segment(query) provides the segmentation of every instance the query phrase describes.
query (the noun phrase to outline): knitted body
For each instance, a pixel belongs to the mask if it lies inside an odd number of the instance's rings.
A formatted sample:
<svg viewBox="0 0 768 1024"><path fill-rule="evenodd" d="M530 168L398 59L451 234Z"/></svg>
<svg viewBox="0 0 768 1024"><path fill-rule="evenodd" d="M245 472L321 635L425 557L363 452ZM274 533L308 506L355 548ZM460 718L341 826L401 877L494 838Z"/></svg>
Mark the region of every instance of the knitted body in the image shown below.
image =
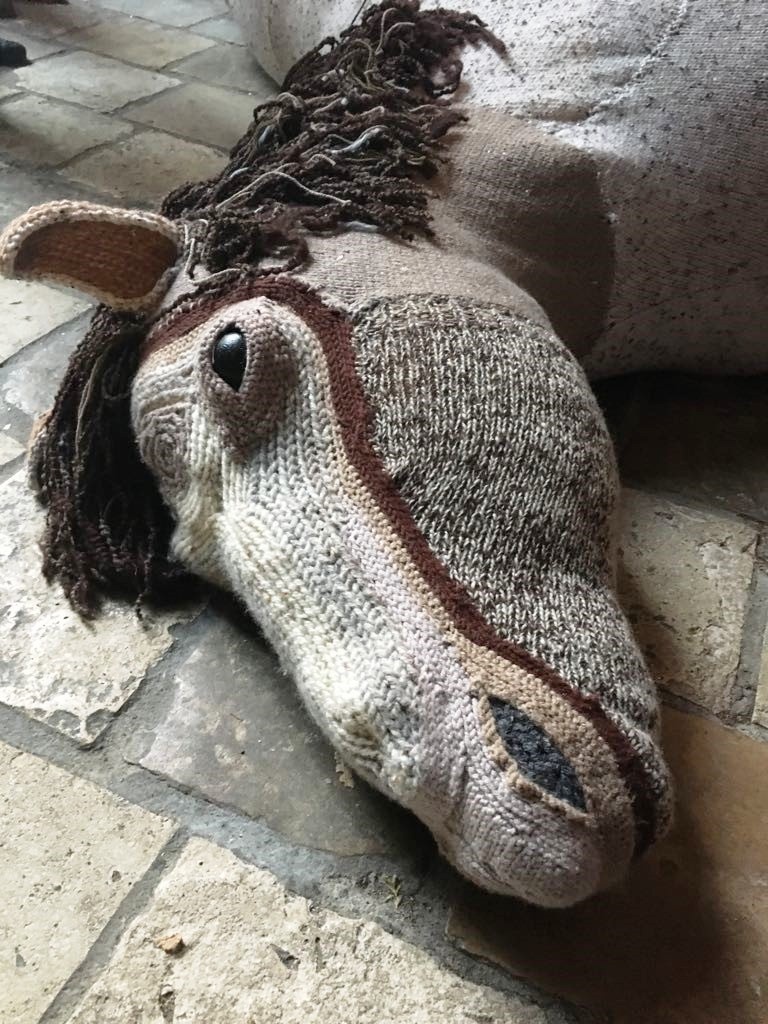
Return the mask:
<svg viewBox="0 0 768 1024"><path fill-rule="evenodd" d="M768 113L765 71L768 19L765 6L750 0L666 0L618 4L605 0L476 0L472 8L510 48L507 60L485 47L465 50L460 100L471 121L454 142L444 195L448 230L440 233L499 269L538 300L555 328L593 376L651 368L747 373L768 371L768 354L763 323L768 309L768 237L765 230L765 183L768 178ZM293 62L320 38L340 32L359 8L359 0L319 4L312 0L233 0L232 6L261 65L279 81Z"/></svg>
<svg viewBox="0 0 768 1024"><path fill-rule="evenodd" d="M487 889L554 907L572 903L611 883L669 824L672 795L658 743L658 710L652 682L612 591L611 524L618 485L610 440L576 352L594 372L655 362L715 366L714 350L685 348L694 335L679 327L680 358L663 354L654 332L624 335L618 350L606 317L643 290L637 282L623 290L615 271L626 246L609 217L594 154L508 115L498 97L506 79L471 69L504 64L486 33L465 15L421 13L415 0L388 0L331 49L311 52L288 76L286 92L262 109L219 178L172 193L160 215L68 204L46 206L13 224L0 243L5 273L75 283L106 302L74 359L32 453L33 473L49 510L45 570L60 579L77 607L90 611L98 585L159 597L187 585L180 567L237 593L260 622L317 721L345 760L374 785L421 816L457 869ZM494 104L463 122L443 97L458 85L456 51L466 41L484 45L467 60L468 92L483 86ZM725 318L719 362L744 369L759 362L753 342L725 345ZM413 171L434 172L430 199Z"/></svg>

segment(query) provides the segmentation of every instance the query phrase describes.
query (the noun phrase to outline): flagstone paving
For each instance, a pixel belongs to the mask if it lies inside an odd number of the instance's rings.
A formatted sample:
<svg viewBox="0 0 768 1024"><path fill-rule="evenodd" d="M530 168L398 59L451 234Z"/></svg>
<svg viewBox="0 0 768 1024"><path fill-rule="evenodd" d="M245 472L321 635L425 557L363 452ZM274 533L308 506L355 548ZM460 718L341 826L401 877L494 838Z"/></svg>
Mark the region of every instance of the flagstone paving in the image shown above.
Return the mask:
<svg viewBox="0 0 768 1024"><path fill-rule="evenodd" d="M765 450L768 382L653 375L599 386L626 480L619 541L621 598L662 689L667 753L677 779L678 820L670 837L632 870L624 885L573 910L551 913L481 894L444 865L425 829L345 770L314 726L267 644L234 603L217 595L170 614L110 605L95 623L82 623L41 576L37 543L42 521L26 480L23 451L32 423L50 404L70 352L88 324L89 303L61 288L0 282L0 807L0 883L0 1020L23 1024L174 1024L249 1024L253 1022L539 1024L766 1024L768 1009L768 466ZM274 84L254 65L222 0L117 0L42 7L17 0L18 17L0 32L27 45L32 64L0 75L0 220L4 222L36 203L65 197L151 206L175 184L212 174Z"/></svg>

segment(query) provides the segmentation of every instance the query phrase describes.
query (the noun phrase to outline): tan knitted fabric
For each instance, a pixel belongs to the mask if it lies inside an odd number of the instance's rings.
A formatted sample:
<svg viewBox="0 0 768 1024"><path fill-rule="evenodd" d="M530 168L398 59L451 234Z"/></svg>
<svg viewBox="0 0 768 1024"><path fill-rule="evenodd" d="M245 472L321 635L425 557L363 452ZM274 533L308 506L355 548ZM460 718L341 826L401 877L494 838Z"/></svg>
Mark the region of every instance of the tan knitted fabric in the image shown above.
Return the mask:
<svg viewBox="0 0 768 1024"><path fill-rule="evenodd" d="M87 202L59 201L35 207L11 223L0 236L0 275L25 279L43 279L83 289L96 298L119 310L152 310L167 291L171 272L181 246L179 229L170 220L157 214L102 206Z"/></svg>
<svg viewBox="0 0 768 1024"><path fill-rule="evenodd" d="M606 0L476 0L472 8L510 48L508 61L485 47L465 52L462 99L472 116L461 143L453 148L445 215L476 235L475 251L486 249L497 265L499 245L506 247L503 270L538 300L559 332L595 376L653 367L723 372L765 372L768 368L764 321L768 308L768 244L765 183L768 178L768 105L765 101L765 54L768 47L768 16L765 5L749 0L650 0L644 3L616 3ZM359 8L359 0L319 4L312 0L231 0L262 67L277 78L316 41L345 27Z"/></svg>

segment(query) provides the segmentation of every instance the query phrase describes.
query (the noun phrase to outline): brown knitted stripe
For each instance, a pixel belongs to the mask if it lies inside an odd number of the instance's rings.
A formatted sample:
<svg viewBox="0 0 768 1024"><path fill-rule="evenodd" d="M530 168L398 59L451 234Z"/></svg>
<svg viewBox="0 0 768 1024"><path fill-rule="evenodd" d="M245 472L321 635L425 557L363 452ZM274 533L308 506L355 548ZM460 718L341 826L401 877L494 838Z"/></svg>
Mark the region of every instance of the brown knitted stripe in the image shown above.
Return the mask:
<svg viewBox="0 0 768 1024"><path fill-rule="evenodd" d="M620 728L608 717L597 699L576 691L552 669L515 644L498 636L475 608L465 589L451 577L429 546L372 445L372 415L358 377L351 336L352 326L346 314L327 306L311 288L293 279L285 277L246 278L233 288L220 285L193 300L182 301L151 334L143 350L143 359L204 322L218 308L261 295L292 309L319 338L328 365L334 412L340 427L347 456L405 546L415 565L458 629L469 641L488 649L534 675L588 719L614 755L621 776L630 794L635 822L635 856L640 855L653 840L656 828L656 811L647 774L641 760Z"/></svg>
<svg viewBox="0 0 768 1024"><path fill-rule="evenodd" d="M208 286L204 283L192 296L183 296L160 318L147 335L141 346L141 361L192 331L206 321L220 308L259 295L272 295L267 289L273 282L272 278L236 275L234 281L230 278Z"/></svg>

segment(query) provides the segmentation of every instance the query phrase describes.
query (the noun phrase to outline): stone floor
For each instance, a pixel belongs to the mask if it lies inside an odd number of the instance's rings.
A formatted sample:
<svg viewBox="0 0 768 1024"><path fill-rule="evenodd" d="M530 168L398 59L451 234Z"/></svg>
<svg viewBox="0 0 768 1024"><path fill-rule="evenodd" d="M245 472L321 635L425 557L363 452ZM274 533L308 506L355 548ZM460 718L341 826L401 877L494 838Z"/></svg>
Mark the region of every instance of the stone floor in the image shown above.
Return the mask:
<svg viewBox="0 0 768 1024"><path fill-rule="evenodd" d="M88 305L71 294L35 284L0 283L0 499L5 527L0 536L0 783L1 819L0 1020L9 1024L325 1022L485 1022L489 1024L764 1024L768 1019L768 489L766 382L650 376L600 387L626 478L620 591L664 693L667 750L677 778L679 809L674 833L618 889L569 912L544 912L476 892L442 864L422 827L341 770L253 627L223 600L139 621L130 609L111 605L103 619L85 626L40 576L36 544L41 520L24 483L24 446L32 419L48 406L69 352L83 331ZM82 197L150 206L175 183L212 173L271 85L251 63L221 0L107 0L50 7L18 5L19 20L2 23L0 34L26 44L32 64L0 75L0 221L52 197Z"/></svg>

